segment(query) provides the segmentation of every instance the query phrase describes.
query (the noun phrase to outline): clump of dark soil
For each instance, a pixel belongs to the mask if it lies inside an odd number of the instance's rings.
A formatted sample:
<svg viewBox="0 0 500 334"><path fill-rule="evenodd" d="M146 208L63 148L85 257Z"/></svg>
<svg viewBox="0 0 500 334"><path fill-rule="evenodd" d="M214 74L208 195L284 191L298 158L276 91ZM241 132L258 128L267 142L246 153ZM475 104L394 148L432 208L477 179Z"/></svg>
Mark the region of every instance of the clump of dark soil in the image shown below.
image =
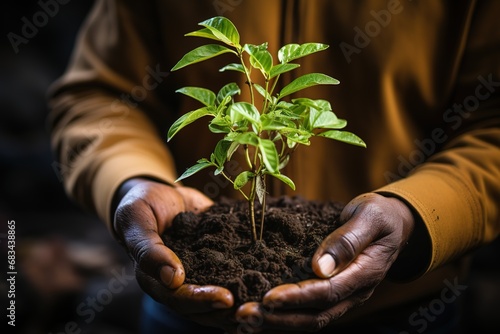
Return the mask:
<svg viewBox="0 0 500 334"><path fill-rule="evenodd" d="M267 198L263 240L256 243L252 242L247 202L224 198L204 213L197 215L188 212L179 214L174 220L172 227L163 235L165 244L173 250L182 261L186 274L186 283L202 285L216 285L226 287L233 293L236 305L250 301L260 301L266 292L277 285L301 281L315 276L311 269L310 260L316 249L323 239L338 227L338 218L343 207L340 203L308 201L300 197ZM259 234L259 225L256 232Z"/></svg>

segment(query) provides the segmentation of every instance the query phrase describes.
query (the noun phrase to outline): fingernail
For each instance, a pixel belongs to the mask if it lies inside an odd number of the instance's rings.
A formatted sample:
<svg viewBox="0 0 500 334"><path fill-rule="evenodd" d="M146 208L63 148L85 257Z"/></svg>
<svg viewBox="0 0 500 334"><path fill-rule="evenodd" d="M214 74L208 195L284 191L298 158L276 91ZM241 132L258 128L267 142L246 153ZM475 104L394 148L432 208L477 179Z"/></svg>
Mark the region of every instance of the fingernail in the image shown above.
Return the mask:
<svg viewBox="0 0 500 334"><path fill-rule="evenodd" d="M160 278L162 282L165 286L170 287L174 279L175 273L175 269L169 266L165 265L160 270Z"/></svg>
<svg viewBox="0 0 500 334"><path fill-rule="evenodd" d="M222 302L218 301L219 302L214 302L212 305L213 308L220 309L224 309L228 308L228 305Z"/></svg>
<svg viewBox="0 0 500 334"><path fill-rule="evenodd" d="M328 277L332 275L335 268L335 261L331 255L329 254L324 254L318 261L319 267L321 272L323 276Z"/></svg>

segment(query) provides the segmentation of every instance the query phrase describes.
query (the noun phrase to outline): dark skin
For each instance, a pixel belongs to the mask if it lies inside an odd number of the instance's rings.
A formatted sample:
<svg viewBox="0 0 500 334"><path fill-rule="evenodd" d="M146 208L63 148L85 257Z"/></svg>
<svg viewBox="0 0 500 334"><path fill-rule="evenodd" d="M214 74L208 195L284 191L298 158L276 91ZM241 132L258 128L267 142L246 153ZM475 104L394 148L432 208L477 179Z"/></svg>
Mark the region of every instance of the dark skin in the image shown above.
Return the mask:
<svg viewBox="0 0 500 334"><path fill-rule="evenodd" d="M246 303L234 311L232 294L225 288L214 286L199 286L184 284L185 274L180 260L163 242L160 236L171 223L176 214L183 211L202 212L214 203L196 189L185 187L176 187L137 177L124 183L115 196L114 229L118 238L135 262L137 279L142 289L156 300L167 305L184 317L204 325L222 328L229 333L242 333L315 332L331 324L349 310L358 306L369 298L377 286L384 278L411 235L415 224L411 210L400 199L383 196L375 193L368 193L358 196L346 205L341 215L342 226L329 235L320 245L312 259L312 268L319 278L278 286L268 292L261 303Z"/></svg>

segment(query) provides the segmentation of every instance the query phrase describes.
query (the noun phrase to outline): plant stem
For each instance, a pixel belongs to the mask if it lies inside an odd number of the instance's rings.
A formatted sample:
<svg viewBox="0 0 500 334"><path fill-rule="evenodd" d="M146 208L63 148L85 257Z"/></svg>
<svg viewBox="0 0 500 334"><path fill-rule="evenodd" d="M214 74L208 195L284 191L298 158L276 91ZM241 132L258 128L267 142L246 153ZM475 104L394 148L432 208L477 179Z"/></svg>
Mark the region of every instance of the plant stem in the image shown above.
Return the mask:
<svg viewBox="0 0 500 334"><path fill-rule="evenodd" d="M260 223L260 234L259 239L261 242L263 237L264 223L266 206L266 197L265 188L264 190L264 194L262 202L261 216ZM263 183L264 188L266 184L265 175L261 176L264 178L262 183Z"/></svg>
<svg viewBox="0 0 500 334"><path fill-rule="evenodd" d="M268 100L265 96L264 99L262 114L265 114L267 111L268 104ZM266 76L265 82L266 82L265 86L265 90L269 95L270 97L269 90L269 78L268 80Z"/></svg>
<svg viewBox="0 0 500 334"><path fill-rule="evenodd" d="M252 239L255 243L257 240L256 226L255 219L255 196L256 192L255 190L256 184L255 177L252 179L251 192L248 200L249 204L249 211L251 223L252 235Z"/></svg>
<svg viewBox="0 0 500 334"><path fill-rule="evenodd" d="M277 75L273 83L271 90L270 89L269 93L272 97L272 95L277 85L278 81L280 77L280 75Z"/></svg>
<svg viewBox="0 0 500 334"><path fill-rule="evenodd" d="M249 154L248 145L246 144L244 145L246 161L250 169L253 169L253 165L250 158Z"/></svg>
<svg viewBox="0 0 500 334"><path fill-rule="evenodd" d="M248 85L250 90L251 100L251 104L254 105L254 95L253 86L249 71L245 64L242 51L239 54L240 61L243 66Z"/></svg>

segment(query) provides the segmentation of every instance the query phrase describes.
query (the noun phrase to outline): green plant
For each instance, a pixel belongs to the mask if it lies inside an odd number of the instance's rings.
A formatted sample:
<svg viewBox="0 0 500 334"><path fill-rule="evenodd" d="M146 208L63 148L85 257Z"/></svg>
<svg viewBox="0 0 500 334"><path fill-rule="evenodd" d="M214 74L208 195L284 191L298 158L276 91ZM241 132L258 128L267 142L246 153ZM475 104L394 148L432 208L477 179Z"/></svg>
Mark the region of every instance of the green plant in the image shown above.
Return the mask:
<svg viewBox="0 0 500 334"><path fill-rule="evenodd" d="M224 17L213 17L198 24L204 28L185 35L199 37L215 40L222 43L203 45L189 52L173 67L172 71L227 53L232 53L239 59L239 63L230 63L219 71L237 71L244 74L250 93L250 101L235 101L234 97L242 92L237 83L230 83L221 88L217 94L205 88L195 87L185 87L176 91L200 101L204 106L183 115L173 123L168 132L168 141L184 127L204 116L212 117L208 125L211 132L222 135L209 159L203 158L183 173L177 181L184 179L207 167L215 167L215 175L221 175L232 183L248 202L253 242L257 240L255 212L255 200L259 201L262 207L260 221L260 240L263 232L266 191L266 176L275 177L295 189L293 181L279 171L288 163L291 154L299 144L310 145L310 138L316 136L328 138L359 146L366 147L365 143L353 133L339 130L346 126L346 120L337 118L328 101L305 98L298 98L285 101L284 97L316 85L336 85L340 81L321 73L311 73L300 76L275 93L280 75L293 70L301 66L291 61L327 49L328 45L319 43L289 44L282 47L278 53L279 64L274 64L272 55L267 49L267 42L260 45L240 44L240 35L232 22ZM240 146L244 149L248 169L242 172L234 178L224 172L224 166ZM260 84L253 77L253 72L259 72ZM257 95L261 98L257 106Z"/></svg>

